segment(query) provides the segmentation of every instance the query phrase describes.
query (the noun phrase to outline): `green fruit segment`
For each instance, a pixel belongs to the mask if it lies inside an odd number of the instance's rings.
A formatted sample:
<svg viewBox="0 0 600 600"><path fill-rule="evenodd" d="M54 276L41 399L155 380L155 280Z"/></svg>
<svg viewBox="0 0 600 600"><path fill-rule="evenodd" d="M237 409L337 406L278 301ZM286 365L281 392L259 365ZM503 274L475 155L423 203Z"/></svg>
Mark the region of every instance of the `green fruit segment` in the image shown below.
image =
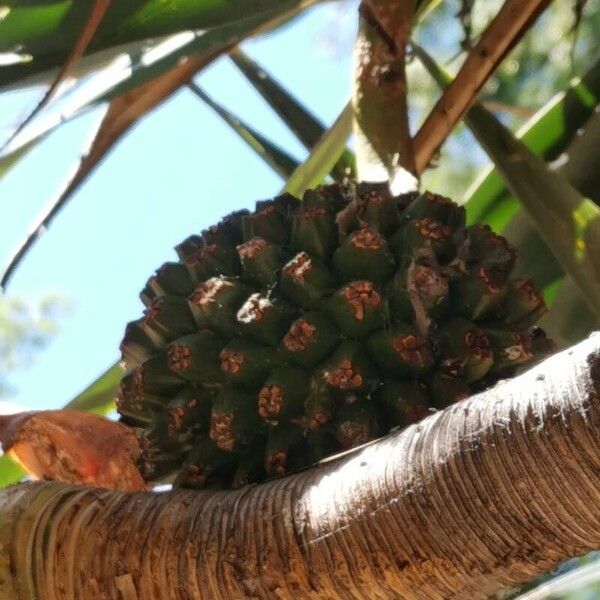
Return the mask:
<svg viewBox="0 0 600 600"><path fill-rule="evenodd" d="M442 327L438 334L438 344L443 358L441 362L442 369L449 372L457 371L464 378L467 383L473 382L483 378L492 367L494 359L493 352L489 340L482 330L473 323L465 319L454 319Z"/></svg>
<svg viewBox="0 0 600 600"><path fill-rule="evenodd" d="M227 379L233 383L244 386L256 386L263 382L275 362L275 350L252 341L242 338L234 338L219 353L221 371Z"/></svg>
<svg viewBox="0 0 600 600"><path fill-rule="evenodd" d="M508 325L515 326L519 328L528 327L532 325L540 319L548 310L541 293L536 290L530 280L517 279L509 283L507 295L504 309L505 321Z"/></svg>
<svg viewBox="0 0 600 600"><path fill-rule="evenodd" d="M388 248L385 238L375 229L367 227L354 232L345 239L333 255L333 265L343 281L349 281L360 279L370 279L379 285L388 279L394 271L395 263L394 258Z"/></svg>
<svg viewBox="0 0 600 600"><path fill-rule="evenodd" d="M507 293L506 277L500 271L479 267L454 283L452 289L453 301L457 314L471 320L477 320L489 317L501 304Z"/></svg>
<svg viewBox="0 0 600 600"><path fill-rule="evenodd" d="M467 398L471 392L469 385L466 381L450 370L449 372L436 372L431 379L429 383L432 404L437 409L442 409L456 402Z"/></svg>
<svg viewBox="0 0 600 600"><path fill-rule="evenodd" d="M337 413L334 426L334 434L343 451L366 443L379 436L379 427L374 404L368 400L358 401L350 403L343 403Z"/></svg>
<svg viewBox="0 0 600 600"><path fill-rule="evenodd" d="M264 439L258 439L256 443L252 444L241 458L234 472L229 486L234 489L238 489L245 486L264 479L268 476L265 468L264 445Z"/></svg>
<svg viewBox="0 0 600 600"><path fill-rule="evenodd" d="M416 331L414 327L406 324L400 324L376 332L369 337L366 342L367 351L372 360L389 376L406 377L424 375L433 365L433 355L425 339Z"/></svg>
<svg viewBox="0 0 600 600"><path fill-rule="evenodd" d="M321 377L322 381L329 389L342 392L362 390L367 387L369 378L376 372L360 344L354 341L343 341L330 358L328 358L321 370Z"/></svg>
<svg viewBox="0 0 600 600"><path fill-rule="evenodd" d="M260 424L257 412L255 398L251 392L231 386L227 386L220 391L214 401L211 413L209 436L219 449L229 452L234 451L244 444L249 443L260 430Z"/></svg>
<svg viewBox="0 0 600 600"><path fill-rule="evenodd" d="M287 420L300 414L303 406L303 401L309 390L309 377L307 372L300 368L287 365L282 365L273 369L258 394L258 415L267 422L276 424L282 419Z"/></svg>
<svg viewBox="0 0 600 600"><path fill-rule="evenodd" d="M171 434L188 433L191 435L208 430L213 399L213 394L206 388L188 385L175 395L171 401L167 404L166 408L168 428Z"/></svg>
<svg viewBox="0 0 600 600"><path fill-rule="evenodd" d="M168 341L189 333L195 331L196 327L194 319L187 303L184 298L173 296L157 297L145 311L144 322L151 330Z"/></svg>
<svg viewBox="0 0 600 600"><path fill-rule="evenodd" d="M334 394L331 390L324 388L315 388L310 391L304 403L305 427L310 432L318 431L327 427L332 421L335 411L336 403Z"/></svg>
<svg viewBox="0 0 600 600"><path fill-rule="evenodd" d="M215 277L201 283L189 297L188 302L193 316L198 327L211 327L220 332L227 334L233 334L238 330L237 312L251 292L249 288L237 279L222 277Z"/></svg>
<svg viewBox="0 0 600 600"><path fill-rule="evenodd" d="M288 329L296 313L292 307L283 300L271 298L256 292L249 297L236 314L236 319L241 335L245 335L262 343L270 345L277 345Z"/></svg>
<svg viewBox="0 0 600 600"><path fill-rule="evenodd" d="M244 216L242 221L243 225L243 236L246 241L256 237L262 238L274 244L282 245L288 241L289 231L284 215L278 208L275 201L257 203L257 210L253 213Z"/></svg>
<svg viewBox="0 0 600 600"><path fill-rule="evenodd" d="M450 304L450 286L448 277L444 275L439 267L426 264L417 264L413 263L403 266L396 274L391 285L390 294L391 311L394 318L403 320L414 319L417 311L422 310L431 317L440 318L447 312Z"/></svg>
<svg viewBox="0 0 600 600"><path fill-rule="evenodd" d="M334 432L328 429L319 429L319 430L306 433L307 446L306 451L307 455L305 460L310 464L326 459L337 453L343 451L335 436Z"/></svg>
<svg viewBox="0 0 600 600"><path fill-rule="evenodd" d="M328 313L332 319L337 325L342 333L350 337L360 338L383 325L386 309L383 297L372 282L365 280L350 282L336 291L331 297L327 305Z"/></svg>
<svg viewBox="0 0 600 600"><path fill-rule="evenodd" d="M185 264L194 281L202 281L214 276L225 275L237 275L239 272L239 262L234 249L224 244L211 243L198 249L186 257Z"/></svg>
<svg viewBox="0 0 600 600"><path fill-rule="evenodd" d="M132 385L134 393L137 397L142 397L146 395L156 395L160 396L166 394L176 391L185 384L185 380L180 377L169 368L167 354L162 352L145 361L144 363L132 371Z"/></svg>
<svg viewBox="0 0 600 600"><path fill-rule="evenodd" d="M385 189L380 186L363 186L359 190L360 197L359 206L356 217L358 222L376 230L383 235L387 236L397 228L400 222L397 206L395 199L391 198Z"/></svg>
<svg viewBox="0 0 600 600"><path fill-rule="evenodd" d="M422 381L416 380L399 381L395 380L385 380L378 391L378 395L383 407L386 417L389 421L398 423L409 424L419 421L430 413L431 404L429 394L426 386Z"/></svg>
<svg viewBox="0 0 600 600"><path fill-rule="evenodd" d="M317 307L321 300L332 292L335 285L333 276L320 260L311 257L305 252L300 252L283 267L281 273L280 286L283 294L289 301L293 302L306 309Z"/></svg>
<svg viewBox="0 0 600 600"><path fill-rule="evenodd" d="M200 250L204 247L204 241L200 235L191 235L175 247L175 250L180 260L183 263L191 256L195 253Z"/></svg>
<svg viewBox="0 0 600 600"><path fill-rule="evenodd" d="M281 251L280 247L260 237L254 237L237 247L237 251L242 265L242 268L245 279L252 283L261 287L268 287L272 285L276 282L278 272L282 262Z"/></svg>
<svg viewBox="0 0 600 600"><path fill-rule="evenodd" d="M166 342L163 336L158 333L148 325L144 319L141 319L127 324L124 338L120 345L122 360L126 368L130 369L135 367L154 354L161 348L165 346Z"/></svg>
<svg viewBox="0 0 600 600"><path fill-rule="evenodd" d="M325 206L316 203L311 207L307 205L299 209L295 214L292 221L291 238L291 248L296 251L302 251L327 261L338 243L338 232L335 220L335 215Z"/></svg>
<svg viewBox="0 0 600 600"><path fill-rule="evenodd" d="M174 487L185 487L199 489L206 487L207 482L215 476L226 485L226 479L233 471L235 463L232 454L219 449L215 443L207 437L199 438L174 483Z"/></svg>
<svg viewBox="0 0 600 600"><path fill-rule="evenodd" d="M469 263L477 265L507 273L511 270L516 259L516 250L509 244L505 238L496 234L487 225L476 225L469 227L466 231L466 237L468 249Z"/></svg>
<svg viewBox="0 0 600 600"><path fill-rule="evenodd" d="M268 474L272 476L282 476L295 469L300 466L297 461L294 461L294 451L303 441L304 436L301 427L295 424L285 424L269 429L267 437L265 466Z"/></svg>
<svg viewBox="0 0 600 600"><path fill-rule="evenodd" d="M227 246L232 248L243 241L242 230L243 219L250 213L246 210L241 210L232 213L223 218L218 224L210 227L202 232L202 239L204 246L208 246L212 244L216 244L222 246ZM177 246L176 251L180 252Z"/></svg>
<svg viewBox="0 0 600 600"><path fill-rule="evenodd" d="M466 220L466 212L464 207L458 206L449 198L429 192L425 192L418 196L408 205L403 214L405 220L409 220L418 221L422 219L429 219L449 227L453 230L464 228Z"/></svg>
<svg viewBox="0 0 600 600"><path fill-rule="evenodd" d="M213 332L207 329L177 339L169 344L166 349L167 363L169 370L176 375L194 383L202 383L209 384L223 381L223 375L220 368L219 351L223 344L222 340Z"/></svg>
<svg viewBox="0 0 600 600"><path fill-rule="evenodd" d="M284 356L291 362L304 367L313 367L332 352L338 344L339 338L339 333L328 317L324 313L316 312L307 312L301 317L292 323L282 340L281 347Z"/></svg>
<svg viewBox="0 0 600 600"><path fill-rule="evenodd" d="M185 297L192 292L194 285L189 272L185 265L178 263L164 263L148 281L140 296L145 305L149 306L154 299L161 296L170 295L181 296Z"/></svg>
<svg viewBox="0 0 600 600"><path fill-rule="evenodd" d="M138 429L142 443L141 471L149 481L174 481L176 486L192 488L235 488L287 474L365 443L396 428L408 426L536 362L553 351L554 345L534 323L547 311L541 295L525 279L510 279L517 253L504 238L482 225L465 226L465 210L443 196L424 191L392 196L385 183L346 182L306 191L302 201L288 194L258 202L254 211L237 211L176 246L179 261L166 263L151 276L140 296L146 308L142 318L127 325L121 348L124 373L116 400L122 422Z"/></svg>

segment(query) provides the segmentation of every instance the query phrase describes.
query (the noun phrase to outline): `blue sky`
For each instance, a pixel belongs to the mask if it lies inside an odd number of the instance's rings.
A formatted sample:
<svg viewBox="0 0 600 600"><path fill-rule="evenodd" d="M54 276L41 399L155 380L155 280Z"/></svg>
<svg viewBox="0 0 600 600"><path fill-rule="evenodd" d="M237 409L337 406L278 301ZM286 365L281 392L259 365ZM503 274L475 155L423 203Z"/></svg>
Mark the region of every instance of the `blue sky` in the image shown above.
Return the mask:
<svg viewBox="0 0 600 600"><path fill-rule="evenodd" d="M8 293L32 300L48 292L58 292L70 301L72 312L60 321L60 332L26 369L10 374L9 381L16 391L9 400L30 408L60 407L66 403L118 358L118 347L126 322L140 316L142 307L137 294L155 268L175 256L172 247L190 234L212 224L229 211L252 206L255 200L276 195L283 183L212 111L184 89L144 120L116 148L70 202L33 249L12 280ZM307 100L313 111L329 125L346 103L350 90L350 46L356 24L352 11L341 12L339 7L325 5L314 9L282 31L247 43L244 49L298 96ZM5 177L0 198L0 257L6 257L71 170L100 115L96 111L60 128ZM223 59L196 79L210 94L301 159L305 151L230 64ZM0 132L3 136L34 105L40 91L0 94ZM333 30L343 47L336 51L325 43Z"/></svg>

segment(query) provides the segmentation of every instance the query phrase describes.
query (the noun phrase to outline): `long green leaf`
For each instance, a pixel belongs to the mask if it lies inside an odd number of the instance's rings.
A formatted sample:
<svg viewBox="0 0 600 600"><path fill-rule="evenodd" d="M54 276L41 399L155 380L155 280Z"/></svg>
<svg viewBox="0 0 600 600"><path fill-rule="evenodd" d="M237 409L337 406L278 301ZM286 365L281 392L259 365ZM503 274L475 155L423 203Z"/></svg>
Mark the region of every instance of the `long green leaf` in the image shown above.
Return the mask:
<svg viewBox="0 0 600 600"><path fill-rule="evenodd" d="M349 103L340 114L336 121L317 144L305 162L300 165L288 180L284 188L284 191L300 197L307 189L314 187L322 182L338 159L344 149L352 128L352 122L353 114L352 107Z"/></svg>
<svg viewBox="0 0 600 600"><path fill-rule="evenodd" d="M71 93L72 100L64 99L58 110L51 105L0 154L0 179L31 149L47 135L65 123L83 114L101 103L111 100L162 75L174 67L185 57L191 58L212 53L220 47L224 52L231 42L240 41L260 30L277 26L289 13L283 12L265 23L264 17L249 19L207 32L192 33L188 32L162 41L141 54L135 45L129 56L131 65L105 72L83 84L82 87Z"/></svg>
<svg viewBox="0 0 600 600"><path fill-rule="evenodd" d="M242 121L209 96L194 82L190 82L189 87L192 92L215 111L250 147L261 159L285 180L295 171L299 164L296 160L281 148L269 140L257 131Z"/></svg>
<svg viewBox="0 0 600 600"><path fill-rule="evenodd" d="M307 149L312 150L326 132L325 126L300 102L261 66L244 53L241 49L237 48L229 54L231 59L241 72L280 117ZM344 149L339 159L332 168L331 175L335 180L340 180L347 176L353 176L355 168L355 161L353 153L347 149Z"/></svg>
<svg viewBox="0 0 600 600"><path fill-rule="evenodd" d="M557 158L578 129L582 127L593 114L596 107L600 102L600 60L580 79L575 79L567 90L558 94L536 113L516 134L531 151L549 160ZM499 173L492 166L484 171L466 195L466 203L469 222L488 222L493 219L494 226L500 229L507 223L517 207L517 201L511 194Z"/></svg>
<svg viewBox="0 0 600 600"><path fill-rule="evenodd" d="M167 7L164 0L114 0L88 49L89 53L129 42L167 35L181 31L219 27L252 17L264 16L265 20L275 13L311 5L315 0L200 0L170 0ZM19 0L7 0L2 7L9 12L0 21L0 52L11 53L17 48L20 54L30 56L32 60L7 66L0 69L0 87L48 69L63 65L90 13L90 7L95 0L46 0L42 2L23 2Z"/></svg>
<svg viewBox="0 0 600 600"><path fill-rule="evenodd" d="M561 149L561 158L550 165L583 194L600 206L600 171L597 167L597 145L600 138L600 113L595 112L582 127L572 132L573 140L565 147ZM519 211L504 229L503 233L515 246L522 249L515 271L516 276L532 277L538 286L542 287L562 274L561 266L554 259L549 249L533 226L526 213ZM503 205L502 199L495 204Z"/></svg>
<svg viewBox="0 0 600 600"><path fill-rule="evenodd" d="M34 120L37 115L45 108L56 95L61 85L64 81L72 72L73 67L78 63L92 40L110 5L112 0L94 0L94 4L90 6L90 11L83 26L78 33L77 38L65 61L58 71L50 85L37 105L19 125L9 138L9 142L30 123Z"/></svg>

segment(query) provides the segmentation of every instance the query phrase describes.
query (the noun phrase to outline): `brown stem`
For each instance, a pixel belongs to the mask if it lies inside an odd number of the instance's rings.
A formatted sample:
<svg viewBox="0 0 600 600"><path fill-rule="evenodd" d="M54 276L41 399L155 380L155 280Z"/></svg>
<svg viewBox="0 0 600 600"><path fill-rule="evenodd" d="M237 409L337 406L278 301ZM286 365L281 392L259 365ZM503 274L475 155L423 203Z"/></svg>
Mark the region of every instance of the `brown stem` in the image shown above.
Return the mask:
<svg viewBox="0 0 600 600"><path fill-rule="evenodd" d="M405 52L415 7L413 0L363 0L360 8L361 20L355 49L354 86L353 103L355 114L355 130L357 138L357 159L360 178L371 179L369 172L371 165L381 165L391 180L400 166L414 173L414 161L409 127L406 91Z"/></svg>
<svg viewBox="0 0 600 600"><path fill-rule="evenodd" d="M123 493L50 482L19 485L0 493L0 597L14 600L96 598L169 600L262 598L267 599L483 599L507 587L531 579L567 558L600 547L600 333L523 375L451 407L344 458L277 481L232 492Z"/></svg>
<svg viewBox="0 0 600 600"><path fill-rule="evenodd" d="M496 69L506 55L529 29L551 0L506 0L501 9L481 36L478 42L471 50L457 75L438 101L414 138L415 163L416 173L420 174L427 166L431 159L465 113L476 99L477 94Z"/></svg>

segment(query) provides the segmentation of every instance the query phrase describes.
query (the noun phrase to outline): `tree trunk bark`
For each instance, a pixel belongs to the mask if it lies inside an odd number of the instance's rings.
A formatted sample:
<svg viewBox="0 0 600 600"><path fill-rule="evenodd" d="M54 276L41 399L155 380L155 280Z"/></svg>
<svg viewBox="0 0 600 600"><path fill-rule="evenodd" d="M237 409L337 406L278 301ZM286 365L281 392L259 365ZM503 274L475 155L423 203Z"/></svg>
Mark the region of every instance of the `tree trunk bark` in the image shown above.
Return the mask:
<svg viewBox="0 0 600 600"><path fill-rule="evenodd" d="M595 334L583 343L551 358L527 373L444 410L411 427L332 462L273 482L230 492L123 493L48 482L19 485L0 493L0 598L20 600L105 599L140 600L224 600L245 598L282 599L411 599L486 598L548 570L565 559L600 547L600 334Z"/></svg>

